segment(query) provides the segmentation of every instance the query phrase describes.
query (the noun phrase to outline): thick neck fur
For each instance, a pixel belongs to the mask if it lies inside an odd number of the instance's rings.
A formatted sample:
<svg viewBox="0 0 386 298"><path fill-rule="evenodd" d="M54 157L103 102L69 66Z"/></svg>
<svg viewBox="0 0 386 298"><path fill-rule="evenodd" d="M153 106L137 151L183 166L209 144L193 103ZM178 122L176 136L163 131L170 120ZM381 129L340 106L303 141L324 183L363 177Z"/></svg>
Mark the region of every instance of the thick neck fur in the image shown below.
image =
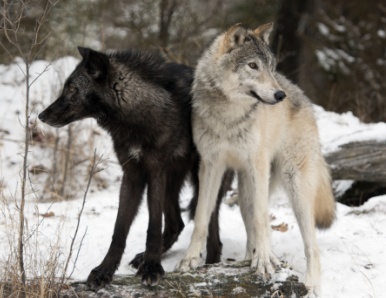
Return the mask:
<svg viewBox="0 0 386 298"><path fill-rule="evenodd" d="M136 51L115 52L109 56L110 66L107 85L109 92L105 92L104 97L102 100L103 104L102 111L104 112L102 116L97 118L99 124L106 129L111 132L122 126L128 125L133 130L151 120L152 111L156 108L163 110L170 104L170 95L163 88L164 83L160 77L161 71L164 61L161 57L149 54L143 54Z"/></svg>
<svg viewBox="0 0 386 298"><path fill-rule="evenodd" d="M164 150L175 151L182 145L184 153L191 144L191 125L190 121L191 113L191 100L189 92L192 79L192 70L187 67L170 63L165 63L163 59L157 56L128 51L109 55L110 65L107 86L104 87L105 91L100 110L100 114L97 118L99 125L108 131L112 137L117 153L126 152L132 148L150 151L155 153ZM165 156L176 154L166 151L162 152ZM175 144L174 147L167 144ZM118 148L126 148L124 151ZM166 147L170 149L160 149Z"/></svg>

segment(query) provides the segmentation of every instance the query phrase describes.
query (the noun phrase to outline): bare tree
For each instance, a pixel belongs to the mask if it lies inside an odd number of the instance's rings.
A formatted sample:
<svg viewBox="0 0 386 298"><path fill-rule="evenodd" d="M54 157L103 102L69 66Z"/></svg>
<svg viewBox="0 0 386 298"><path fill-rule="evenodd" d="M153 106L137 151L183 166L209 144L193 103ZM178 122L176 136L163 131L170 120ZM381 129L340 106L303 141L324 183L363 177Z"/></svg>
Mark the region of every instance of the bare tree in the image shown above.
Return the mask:
<svg viewBox="0 0 386 298"><path fill-rule="evenodd" d="M160 12L159 32L159 36L160 46L165 48L168 44L169 38L169 29L172 19L173 15L175 12L176 8L180 1L176 0L160 0L159 6Z"/></svg>
<svg viewBox="0 0 386 298"><path fill-rule="evenodd" d="M0 46L12 57L11 51L16 50L17 54L23 59L23 65L18 65L25 79L25 91L24 128L25 133L24 140L24 148L21 183L21 192L19 210L18 252L18 258L21 281L24 288L26 284L26 274L24 264L24 230L25 218L24 211L26 196L26 190L28 178L28 155L31 136L30 117L30 89L38 77L31 81L30 72L31 63L34 61L46 44L49 34L42 33L42 29L53 7L57 4L59 0L50 0L46 1L45 5L40 15L35 21L33 33L29 41L28 48L23 45L19 35L23 25L23 19L28 11L31 9L31 1L23 0L12 1L4 0L1 12L1 30L5 37L5 41L1 41Z"/></svg>
<svg viewBox="0 0 386 298"><path fill-rule="evenodd" d="M301 51L303 44L304 27L307 16L314 10L315 0L284 1L281 2L276 21L276 28L274 34L272 47L278 59L278 70L282 72L295 83L299 82L298 75L300 63Z"/></svg>

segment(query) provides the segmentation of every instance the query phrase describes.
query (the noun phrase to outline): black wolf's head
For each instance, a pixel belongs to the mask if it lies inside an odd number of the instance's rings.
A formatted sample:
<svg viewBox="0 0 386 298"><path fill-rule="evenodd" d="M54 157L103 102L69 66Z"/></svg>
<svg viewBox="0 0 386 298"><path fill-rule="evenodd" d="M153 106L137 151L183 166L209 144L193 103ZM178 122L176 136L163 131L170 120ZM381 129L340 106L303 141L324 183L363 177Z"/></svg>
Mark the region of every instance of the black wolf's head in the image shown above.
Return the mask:
<svg viewBox="0 0 386 298"><path fill-rule="evenodd" d="M107 88L108 82L108 77L110 69L110 63L107 55L87 48L78 47L79 52L83 58L71 75L69 76L64 85L63 90L59 98L43 111L38 116L40 120L54 127L61 127L75 121L91 117L98 118L101 111L100 107L106 94L111 89Z"/></svg>

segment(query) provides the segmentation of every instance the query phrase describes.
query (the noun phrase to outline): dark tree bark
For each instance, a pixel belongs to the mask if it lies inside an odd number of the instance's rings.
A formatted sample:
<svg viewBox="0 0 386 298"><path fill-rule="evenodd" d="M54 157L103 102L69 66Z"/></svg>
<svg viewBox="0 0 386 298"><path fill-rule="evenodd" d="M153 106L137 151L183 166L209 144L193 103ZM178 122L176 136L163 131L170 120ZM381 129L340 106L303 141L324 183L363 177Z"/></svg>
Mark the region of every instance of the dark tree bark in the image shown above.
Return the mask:
<svg viewBox="0 0 386 298"><path fill-rule="evenodd" d="M178 5L178 0L161 0L160 3L160 24L159 39L161 47L165 47L168 45L169 37L169 30L173 15Z"/></svg>
<svg viewBox="0 0 386 298"><path fill-rule="evenodd" d="M315 0L298 0L292 1L286 0L282 0L280 6L276 21L276 27L273 38L272 48L278 59L278 65L277 69L293 82L298 84L298 74L300 65L299 61L301 54L302 44L303 42L301 37L305 29L306 23L306 15L313 11Z"/></svg>

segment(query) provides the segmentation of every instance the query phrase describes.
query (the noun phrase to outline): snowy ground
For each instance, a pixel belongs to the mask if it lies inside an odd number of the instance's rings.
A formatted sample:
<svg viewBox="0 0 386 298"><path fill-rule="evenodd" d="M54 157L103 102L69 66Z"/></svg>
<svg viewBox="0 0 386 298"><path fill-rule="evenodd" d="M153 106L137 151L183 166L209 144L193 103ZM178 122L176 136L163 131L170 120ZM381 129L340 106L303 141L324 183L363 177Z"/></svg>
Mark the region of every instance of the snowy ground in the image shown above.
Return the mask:
<svg viewBox="0 0 386 298"><path fill-rule="evenodd" d="M323 297L386 297L386 258L385 254L386 240L383 229L386 225L386 196L374 197L361 207L353 208L337 203L337 219L331 230L319 232L317 236L321 253ZM115 178L120 175L120 168L113 162L109 162L106 176L110 177L108 189L96 191L89 194L81 221L78 239L75 244L75 251L80 247L80 252L72 278L84 280L92 268L99 264L103 258L109 246L118 205L119 182ZM7 66L0 65L0 178L2 182L4 196L12 198L17 191L21 165L22 144L14 141L23 140L22 116L17 116L17 111L23 111L23 81L19 70L15 65ZM76 218L81 206L83 195L81 191L75 200L55 203L37 201L34 196L29 196L26 208L26 215L31 227L43 218L36 215L51 212L53 216L45 218L39 226L39 249L43 257L49 247L54 245L59 237L59 248L65 255L68 250L76 223ZM386 123L365 125L350 113L340 115L328 112L319 107L315 107L324 153L335 150L339 145L348 141L371 139L386 139ZM273 225L284 223L289 224L286 232L272 231L273 252L281 259L288 262L303 281L306 265L300 233L287 199L284 195L278 194L271 204L271 212L274 217ZM223 244L223 259L232 258L240 261L244 257L246 236L238 206L222 205L220 218L221 236ZM35 83L32 90L34 100L38 99L44 104L36 107L37 112L55 98L64 78L77 62L75 58L63 58L52 65ZM132 273L136 272L127 264L136 254L144 249L148 217L145 201L132 227L127 242L127 247L117 274ZM187 221L187 214L184 214L185 228L178 241L165 256L162 263L166 271L172 271L181 258L189 242L194 223ZM0 261L6 259L9 253L7 233L9 219L1 214L0 219ZM96 142L97 150L111 161L115 160L109 138L101 134ZM38 146L31 146L31 164L45 154L44 150ZM182 206L186 206L191 196L191 191L188 185L183 192L181 200ZM33 76L40 73L46 62L40 61L33 65ZM95 125L92 121L85 121L85 125ZM12 202L10 206L11 211L16 211ZM31 113L31 119L36 118L36 113ZM80 237L86 233L82 244ZM38 124L41 129L47 129L42 125Z"/></svg>

